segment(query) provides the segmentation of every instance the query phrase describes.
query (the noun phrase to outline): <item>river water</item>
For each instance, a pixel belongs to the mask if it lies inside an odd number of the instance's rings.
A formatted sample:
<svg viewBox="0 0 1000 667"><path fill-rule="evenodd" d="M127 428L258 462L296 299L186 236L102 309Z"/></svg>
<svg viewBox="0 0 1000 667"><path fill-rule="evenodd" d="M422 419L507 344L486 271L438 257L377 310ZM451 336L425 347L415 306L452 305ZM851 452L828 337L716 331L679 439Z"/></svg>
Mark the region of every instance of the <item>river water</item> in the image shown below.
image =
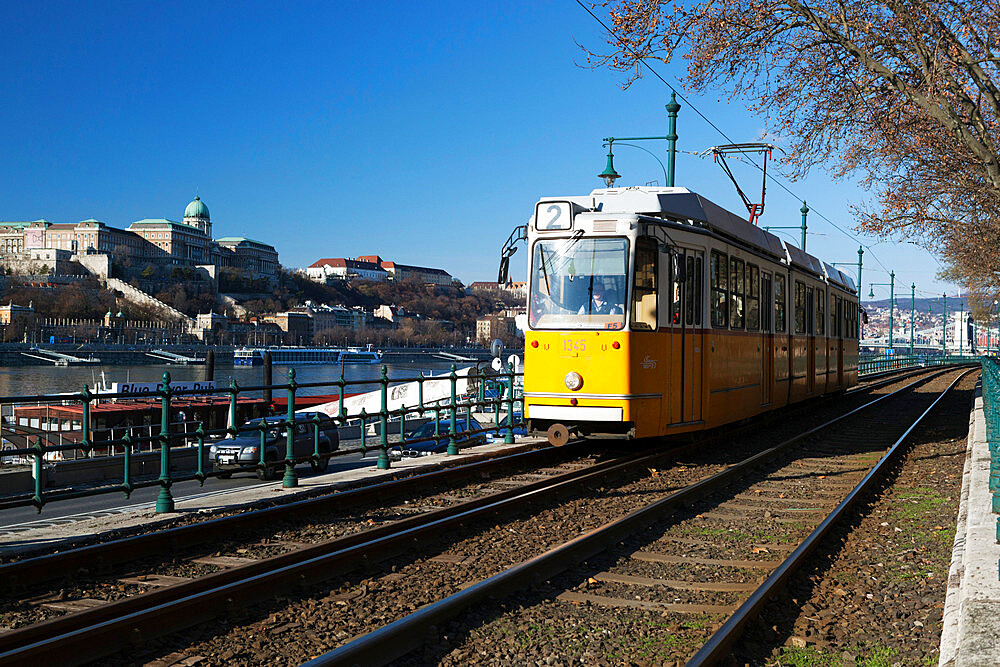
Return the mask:
<svg viewBox="0 0 1000 667"><path fill-rule="evenodd" d="M36 366L0 367L0 398L28 395L82 391L85 383L92 388L101 382L102 370L108 384L115 382L160 382L164 372L170 372L171 381L205 381L205 366L151 365L129 366L72 366L68 367ZM348 364L342 367L338 365L316 365L294 366L297 383L326 382L337 382L343 369L345 380L378 380L381 374L381 364ZM425 375L450 372L451 362L436 360L422 360L415 362L386 364L389 380L414 378L421 372ZM216 387L228 387L231 379L235 379L241 386L263 385L263 367L233 366L217 366L215 370ZM297 395L337 394L336 385L323 387L306 387L297 391ZM272 384L283 384L287 382L289 366L273 365ZM345 391L350 394L378 389L378 384L349 386Z"/></svg>

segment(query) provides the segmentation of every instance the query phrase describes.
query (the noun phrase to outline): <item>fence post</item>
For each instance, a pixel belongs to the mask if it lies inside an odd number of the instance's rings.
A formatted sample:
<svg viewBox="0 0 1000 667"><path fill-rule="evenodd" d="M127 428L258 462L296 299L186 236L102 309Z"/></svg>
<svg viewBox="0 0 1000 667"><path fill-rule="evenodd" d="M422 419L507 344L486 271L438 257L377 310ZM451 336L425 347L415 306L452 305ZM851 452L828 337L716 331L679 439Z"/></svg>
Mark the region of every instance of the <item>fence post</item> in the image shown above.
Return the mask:
<svg viewBox="0 0 1000 667"><path fill-rule="evenodd" d="M34 476L34 494L32 500L38 513L40 513L44 504L43 487L42 477L43 471L43 458L45 447L42 443L40 436L36 436L34 445L31 447L34 451L32 455L34 458L33 464Z"/></svg>
<svg viewBox="0 0 1000 667"><path fill-rule="evenodd" d="M93 397L88 385L86 383L81 393L82 409L82 427L81 425L82 434L80 448L84 453L86 457L92 448L90 422L90 403Z"/></svg>
<svg viewBox="0 0 1000 667"><path fill-rule="evenodd" d="M227 432L229 437L235 438L237 434L237 403L238 385L236 379L231 379L229 393L230 391L230 400L229 417L227 425Z"/></svg>
<svg viewBox="0 0 1000 667"><path fill-rule="evenodd" d="M507 363L508 390L507 432L504 438L505 444L513 444L515 441L513 430L513 417L514 395L514 367L512 363Z"/></svg>
<svg viewBox="0 0 1000 667"><path fill-rule="evenodd" d="M172 482L170 475L170 459L169 454L170 438L169 431L170 409L170 372L164 372L162 376L163 380L161 387L161 404L160 459L161 466L159 481L161 488L155 504L155 513L169 513L174 511L174 502L170 489Z"/></svg>
<svg viewBox="0 0 1000 667"><path fill-rule="evenodd" d="M423 418L424 412L424 377L422 371L418 371L418 376L417 380L418 384L418 401L419 417Z"/></svg>
<svg viewBox="0 0 1000 667"><path fill-rule="evenodd" d="M447 449L447 455L457 455L459 452L456 435L457 425L457 382L456 365L451 363L451 368L449 376L450 382L450 403L449 408L450 424L449 443Z"/></svg>
<svg viewBox="0 0 1000 667"><path fill-rule="evenodd" d="M319 412L315 412L313 419L313 455L316 462L317 466L321 465L321 461L319 448L320 440L320 432L322 421L322 419Z"/></svg>
<svg viewBox="0 0 1000 667"><path fill-rule="evenodd" d="M379 455L377 460L376 469L390 469L390 461L388 455L388 394L387 389L388 385L387 370L387 366L381 365L380 392L380 413L379 415L380 427Z"/></svg>
<svg viewBox="0 0 1000 667"><path fill-rule="evenodd" d="M286 421L286 450L285 473L282 482L283 488L293 488L298 486L298 478L295 471L294 450L295 426L295 390L296 386L294 369L289 369L288 374L288 390L287 388L288 401Z"/></svg>
<svg viewBox="0 0 1000 667"><path fill-rule="evenodd" d="M198 448L198 461L196 477L199 481L201 487L203 487L205 482L204 461L204 443L205 435L203 427L203 422L199 422L198 427L195 432L198 443L197 450Z"/></svg>
<svg viewBox="0 0 1000 667"><path fill-rule="evenodd" d="M131 438L128 432L122 437L124 453L123 458L124 468L122 488L125 494L126 498L130 498L130 495L134 488L131 479Z"/></svg>

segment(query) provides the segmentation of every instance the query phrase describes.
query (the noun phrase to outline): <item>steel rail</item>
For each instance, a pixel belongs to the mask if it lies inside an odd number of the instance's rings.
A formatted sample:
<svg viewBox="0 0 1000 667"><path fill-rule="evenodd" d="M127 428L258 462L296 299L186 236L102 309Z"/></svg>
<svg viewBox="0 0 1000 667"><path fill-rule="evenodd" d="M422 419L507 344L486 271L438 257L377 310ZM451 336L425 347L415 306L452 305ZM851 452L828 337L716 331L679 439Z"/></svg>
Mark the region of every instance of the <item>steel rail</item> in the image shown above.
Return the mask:
<svg viewBox="0 0 1000 667"><path fill-rule="evenodd" d="M97 544L73 548L57 553L27 558L0 565L0 591L7 591L15 587L63 578L81 568L92 568L96 563L102 566L159 556L215 539L222 533L259 527L267 522L287 519L303 512L329 512L355 504L385 499L388 494L396 495L424 489L428 486L450 482L477 472L492 472L520 465L541 465L585 452L575 450L576 445L584 449L587 444L579 441L562 448L565 452L547 446L539 449L535 444L520 446L518 450L504 456L490 457L486 454L469 455L458 464L427 472L414 470L396 469L392 480L331 492L327 491L321 496L302 499L256 510Z"/></svg>
<svg viewBox="0 0 1000 667"><path fill-rule="evenodd" d="M852 509L858 500L886 471L904 451L904 444L912 432L958 382L975 370L971 369L958 376L910 426L895 442L880 460L803 542L771 574L709 639L695 655L686 663L686 667L698 667L717 664L726 656L728 651L739 638L746 624L760 613L761 609L776 592L785 585L790 578L811 554L836 522Z"/></svg>
<svg viewBox="0 0 1000 667"><path fill-rule="evenodd" d="M750 457L647 506L597 528L574 539L441 600L305 663L309 667L332 665L372 665L385 664L402 656L423 644L429 634L472 606L495 597L504 597L513 590L539 583L619 542L669 513L736 479L746 470L788 449L796 443L853 415L917 385L954 370L944 369L878 398Z"/></svg>
<svg viewBox="0 0 1000 667"><path fill-rule="evenodd" d="M635 455L626 461L612 460L546 480L542 480L427 514L412 517L387 525L203 577L198 579L61 617L0 635L0 665L37 665L39 660L54 660L70 654L78 661L96 660L123 648L140 636L144 639L179 630L216 617L220 609L242 606L356 569L359 563L386 559L412 549L414 543L434 539L467 523L522 508L525 504L575 490L591 481L599 481L664 458L672 452Z"/></svg>
<svg viewBox="0 0 1000 667"><path fill-rule="evenodd" d="M94 660L113 651L130 635L119 627L124 620L130 632L156 636L191 625L203 616L205 621L217 614L215 600L222 599L231 606L238 597L243 604L253 602L308 580L322 580L356 567L358 558L370 558L366 551L379 547L378 558L388 558L410 546L410 540L436 537L438 532L477 518L476 512L500 512L506 507L575 488L580 483L646 465L651 461L696 450L704 443L693 443L683 447L637 456L625 461L609 461L548 480L539 481L441 510L250 564L58 618L0 635L0 661L29 664L40 658L68 652ZM63 555L57 554L3 566L9 569L49 568ZM91 564L102 561L93 554L106 544L76 550L75 559ZM481 463L409 478L424 483L430 477L463 469L481 468ZM161 534L119 541L121 546L134 546L134 541L145 539L147 550ZM929 379L923 378L847 414L880 401ZM331 499L327 497L271 508L265 512ZM376 493L388 483L355 490L359 492ZM516 456L486 461L486 465L499 465ZM519 455L559 452L548 448ZM794 442L814 432L814 428L790 440ZM332 497L342 500L352 492L345 492ZM194 525L164 532L191 530ZM168 541L175 550L179 545L176 539ZM177 607L184 609L182 619L177 617ZM197 526L238 518L228 517Z"/></svg>
<svg viewBox="0 0 1000 667"><path fill-rule="evenodd" d="M384 482L336 491L319 496L280 504L270 507L136 536L122 538L98 544L72 548L53 554L32 557L0 565L0 591L7 591L16 587L59 579L82 568L92 568L96 562L104 567L124 562L159 556L218 538L220 532L259 527L262 522L282 520L302 512L334 511L343 506L385 498L388 493L397 495L421 489L429 485L447 483L475 472L491 472L523 464L537 465L559 460L570 453L577 455L572 446L586 447L587 443L580 440L560 449L545 447L538 449L532 444L521 446L511 453L496 458L486 454L468 454L460 464L426 472L397 469L391 474L394 478ZM872 390L901 380L901 378L889 378L850 389L847 393ZM727 437L738 431L759 426L754 422L721 432L718 437ZM664 454L684 455L688 450L682 446ZM933 371L926 369L916 369L905 376ZM789 408L802 407L796 403ZM704 440L694 446L705 445Z"/></svg>
<svg viewBox="0 0 1000 667"><path fill-rule="evenodd" d="M598 480L672 456L697 451L704 443L692 443L684 447L634 456L625 461L612 460L546 480L542 480L430 513L412 517L390 524L203 577L198 579L57 618L0 635L0 663L30 664L39 660L70 654L89 661L117 651L137 636L162 635L213 618L221 607L248 604L306 583L323 580L355 568L360 559L385 559L406 551L413 543L435 538L467 522L522 507L525 503L577 489L579 485ZM871 405L923 382L924 378L865 405ZM792 440L808 437L810 430Z"/></svg>

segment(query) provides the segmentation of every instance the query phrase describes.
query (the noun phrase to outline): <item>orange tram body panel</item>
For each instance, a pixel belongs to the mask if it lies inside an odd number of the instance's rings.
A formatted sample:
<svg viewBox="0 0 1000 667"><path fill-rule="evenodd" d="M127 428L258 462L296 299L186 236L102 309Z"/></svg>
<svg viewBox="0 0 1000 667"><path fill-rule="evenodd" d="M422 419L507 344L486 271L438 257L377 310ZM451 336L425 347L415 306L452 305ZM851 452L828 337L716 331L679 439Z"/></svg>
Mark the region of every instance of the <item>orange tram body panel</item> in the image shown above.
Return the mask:
<svg viewBox="0 0 1000 667"><path fill-rule="evenodd" d="M684 188L601 188L584 197L542 198L529 224L529 287L524 389L526 418L535 432L567 432L645 438L709 429L855 385L858 378L858 289L849 276Z"/></svg>

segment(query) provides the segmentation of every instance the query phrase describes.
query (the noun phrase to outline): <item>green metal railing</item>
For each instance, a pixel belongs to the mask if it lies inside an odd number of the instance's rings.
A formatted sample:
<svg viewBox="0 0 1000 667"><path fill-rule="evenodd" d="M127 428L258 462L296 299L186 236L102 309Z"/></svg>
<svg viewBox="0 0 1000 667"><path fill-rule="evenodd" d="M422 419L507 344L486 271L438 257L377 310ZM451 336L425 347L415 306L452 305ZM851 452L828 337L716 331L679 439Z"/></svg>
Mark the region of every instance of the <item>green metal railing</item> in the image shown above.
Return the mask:
<svg viewBox="0 0 1000 667"><path fill-rule="evenodd" d="M982 357L981 361L982 371L982 397L987 440L990 453L990 464L989 487L992 494L992 512L1000 512L1000 366L995 358ZM997 530L997 536L1000 541L1000 519L998 519Z"/></svg>
<svg viewBox="0 0 1000 667"><path fill-rule="evenodd" d="M0 404L79 405L81 413L79 439L61 444L48 444L49 433L26 436L27 447L3 450L3 456L29 458L34 472L34 493L0 501L2 507L34 505L40 513L46 502L122 491L128 498L136 489L159 486L155 512L163 513L175 511L171 487L179 481L197 480L202 486L207 478L243 471L260 471L264 477L271 467L284 465L283 488L298 486L297 463L311 462L323 468L330 457L378 449L377 469L389 469L391 464L390 448L447 440L447 455L457 455L465 443L486 441L472 436L495 432L507 443L514 443L514 430L524 426L524 403L519 381L524 374L505 364L497 374L479 371L465 378L453 366L446 376L423 376L390 379L384 365L377 380L346 380L342 374L335 382L298 383L292 368L285 384L240 387L234 380L228 388L209 390L173 390L169 373L164 373L157 391L147 397L159 400L159 433L148 426L126 429L121 438L95 441L90 419L96 402L111 399L136 399L135 394L117 393L94 394L86 385L79 395L0 397ZM122 483L83 490L46 490L43 471L47 453L81 450L86 456L105 449L121 451ZM308 388L335 387L340 406L335 416L316 411L307 422L312 429L313 449L311 455L295 457L295 427L304 424L296 415L299 392ZM260 432L259 461L254 465L206 472L206 451L247 430ZM216 398L228 395L228 422L226 428L208 428L200 421L194 430L179 431L174 417L178 398ZM268 416L256 423L242 424L237 420L242 396L246 413L248 397L254 396L251 406L264 411L264 401L254 395L269 390L287 393L287 409L283 416ZM321 452L321 434L324 429L347 429L356 423L360 429L360 446ZM349 414L344 405L345 390L364 387L360 393L378 391L380 409ZM136 482L135 455L141 448L159 452L159 478ZM179 475L171 471L171 454L190 446L193 439L198 464L195 473ZM284 461L265 461L266 432L280 428L285 434ZM390 409L390 390L405 383L417 383L417 403ZM435 419L434 436L414 439L406 429L407 419ZM432 383L447 383L447 398L425 400L425 388ZM472 412L494 414L494 426L473 429ZM377 445L369 447L367 428L369 424L377 425ZM398 418L398 443L389 439ZM458 392L459 380L467 380L469 391ZM448 434L441 434L442 423L448 423ZM19 428L15 425L6 425L8 433ZM460 419L465 429L456 433Z"/></svg>
<svg viewBox="0 0 1000 667"><path fill-rule="evenodd" d="M976 363L980 358L973 355L949 355L945 356L915 355L869 355L861 354L859 358L859 377L890 371L968 363Z"/></svg>
<svg viewBox="0 0 1000 667"><path fill-rule="evenodd" d="M346 380L343 375L333 382L298 383L292 369L285 384L240 387L234 380L228 388L210 390L172 389L169 373L165 373L157 391L146 399L158 401L158 431L155 424L113 429L92 429L94 406L109 399L137 399L133 393L93 393L86 385L79 394L0 397L0 404L79 405L81 429L61 444L51 444L52 431L27 435L25 447L2 450L2 456L29 459L34 474L33 491L0 500L0 508L33 505L40 511L47 502L117 492L130 496L137 488L160 487L155 510L161 514L175 510L171 488L176 482L196 480L201 484L210 477L257 471L265 478L274 467L283 467L282 486L291 489L299 485L295 465L309 461L321 470L332 457L378 450L377 469L388 469L392 462L391 450L424 443L446 444L447 455L456 455L477 434L495 432L507 443L514 443L514 431L525 426L523 396L518 387L524 373L506 365L496 374L479 373L468 376L468 391L458 392L461 377L453 364L448 375L390 378L384 365L377 380ZM44 467L49 453L78 451L87 456L122 451L106 459L122 465L121 482L87 489L46 489ZM307 456L295 456L295 433L297 407L302 408L301 390L334 387L340 407L334 415L316 412L307 421L312 430L312 452ZM260 433L259 459L255 464L218 470L206 470L206 452L247 430ZM858 370L862 376L885 371L976 361L976 357L926 357L917 356L861 357ZM228 401L228 424L221 428L207 428L204 422L176 419L178 400L197 397ZM263 413L266 406L257 394L278 391L287 395L287 408L282 416L270 416L253 424L241 424L240 414L255 406ZM322 451L323 430L346 429L359 425L359 446ZM349 415L343 403L348 388L378 392L378 409L365 409ZM285 431L284 459L266 460L266 432L276 428ZM390 394L403 383L416 383L417 401L404 407L390 408ZM142 479L137 466L140 452L159 454L159 477ZM179 473L171 470L173 456L181 450L188 454L194 448L197 461L194 473ZM434 434L418 439L406 429L415 419L434 420ZM448 392L431 400L424 395L428 383L447 383ZM472 414L493 414L493 426L473 429ZM17 431L18 425L4 425L8 433ZM374 436L367 433L369 424L375 427ZM461 421L465 430L456 429Z"/></svg>

